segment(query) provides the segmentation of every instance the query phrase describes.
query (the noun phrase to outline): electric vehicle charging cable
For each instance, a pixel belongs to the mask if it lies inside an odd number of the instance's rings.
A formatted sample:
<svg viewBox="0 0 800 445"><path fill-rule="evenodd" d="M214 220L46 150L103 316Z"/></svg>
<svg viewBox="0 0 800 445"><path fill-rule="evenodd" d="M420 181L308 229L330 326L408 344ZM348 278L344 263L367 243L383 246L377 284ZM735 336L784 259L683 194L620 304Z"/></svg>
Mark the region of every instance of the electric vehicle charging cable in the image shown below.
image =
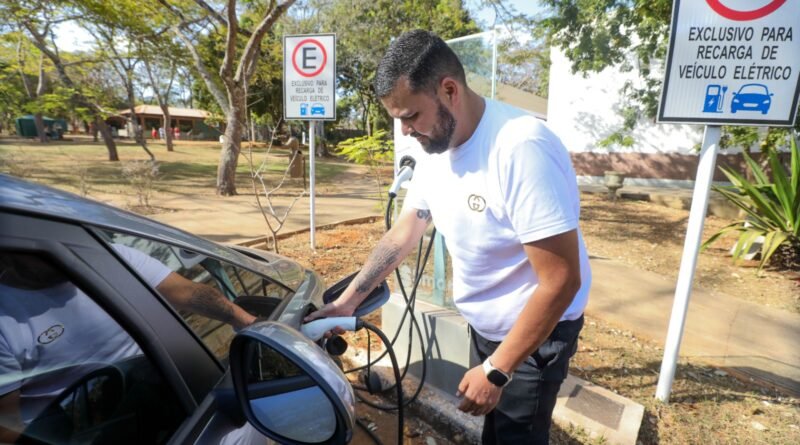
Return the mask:
<svg viewBox="0 0 800 445"><path fill-rule="evenodd" d="M397 406L386 406L374 403L356 394L360 402L377 409L385 411L398 411L398 444L403 443L404 423L404 407L417 399L425 383L427 370L427 359L422 332L414 312L417 290L429 257L436 231L434 227L423 259L422 255L423 239L420 240L416 260L414 280L410 297L405 288L399 269L394 270L398 284L405 302L405 309L391 342L382 331L372 324L354 317L334 317L316 320L301 326L302 333L314 341L320 339L325 333L338 326L346 330L354 331L367 328L367 364L362 366L345 371L345 374L367 369L367 387L353 385L354 389L372 392L370 370L372 366L388 354L391 360L395 381L393 385L381 391L388 391L395 389L397 396ZM411 398L404 399L402 383L409 369L414 334L415 329L420 342L422 362L422 373L419 384ZM388 193L389 198L386 210L385 223L387 231L391 229L391 218L392 206L402 183L412 178L416 162L411 156L404 156L400 163L401 168ZM408 348L405 365L401 376L399 365L393 348L405 324L406 317L410 315ZM385 345L385 350L373 361L370 356L371 349L370 332L374 332ZM381 444L381 440L358 419L357 423L376 443Z"/></svg>
<svg viewBox="0 0 800 445"><path fill-rule="evenodd" d="M398 362L396 356L387 336L376 326L359 318L350 316L352 317L333 317L320 319L301 325L301 333L313 341L317 341L327 332L337 327L351 331L356 331L363 328L376 334L387 346L386 350L389 354L395 379L398 419L398 445L403 444L404 420L404 406L401 379ZM369 434L373 440L380 444L380 440L374 434ZM366 429L369 433L373 433L362 423L358 421L359 426Z"/></svg>
<svg viewBox="0 0 800 445"><path fill-rule="evenodd" d="M398 404L408 405L417 399L425 383L427 370L427 360L423 336L414 312L417 289L430 253L436 232L434 227L423 259L421 260L423 240L420 240L415 269L415 278L410 297L405 289L399 270L395 270L397 281L406 305L397 329L390 343L386 345L387 349L378 358L373 361L370 356L371 348L369 335L368 334L367 365L345 371L349 373L367 369L367 383L370 387L371 377L370 373L371 366L385 356L388 350L394 346L405 323L406 317L410 315L409 338L405 365L399 383L394 383L401 386L409 367L413 343L413 334L412 327L416 330L420 343L422 362L422 374L418 385L413 395ZM395 180L389 190L389 197L385 217L385 223L387 230L391 229L391 221L392 205L401 184L412 177L415 160L409 156L404 156L400 163L401 167ZM395 411L398 407L381 405L371 402L359 396L359 400L369 406L386 411ZM355 389L368 391L372 394L372 388L354 385ZM382 390L388 391L394 388L389 387Z"/></svg>

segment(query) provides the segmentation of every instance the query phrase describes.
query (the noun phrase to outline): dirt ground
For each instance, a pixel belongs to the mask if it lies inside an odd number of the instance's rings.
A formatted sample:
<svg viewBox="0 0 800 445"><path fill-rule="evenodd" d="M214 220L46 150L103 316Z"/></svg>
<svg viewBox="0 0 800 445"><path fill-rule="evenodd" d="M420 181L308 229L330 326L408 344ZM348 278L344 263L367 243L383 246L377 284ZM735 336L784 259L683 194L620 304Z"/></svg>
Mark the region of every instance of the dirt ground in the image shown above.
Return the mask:
<svg viewBox="0 0 800 445"><path fill-rule="evenodd" d="M706 442L714 444L800 444L800 401L748 382L744 382L703 364L683 360L679 363L670 404L659 404L653 398L663 351L659 344L638 338L636 334L596 319L588 318L581 336L579 350L572 362L572 373L645 405L645 415L640 431L638 444L682 444ZM613 204L598 195L582 194L582 230L591 255L610 258L670 277L677 277L689 212L640 201L620 201ZM727 239L701 254L694 285L727 295L795 312L800 311L800 274L796 271L765 270L757 274L753 264L735 266L726 252L733 239ZM317 252L310 252L308 235L304 233L280 241L281 252L320 272L328 285L359 269L369 253L384 231L382 220L367 224L337 227L316 233ZM395 443L396 425L395 415L380 413L359 405L358 411L364 422L373 424L384 443ZM459 438L441 437L429 425L411 416L406 444L460 443ZM554 444L597 444L605 442L579 429L563 429L554 425L552 440ZM709 217L706 224L704 239L729 222L721 218ZM359 429L355 443L368 444L372 441Z"/></svg>
<svg viewBox="0 0 800 445"><path fill-rule="evenodd" d="M584 193L581 197L582 201L581 226L590 255L615 259L636 267L676 279L680 264L689 211L666 207L642 201L622 200L612 204L602 196ZM765 268L758 274L756 261L744 262L736 266L728 253L736 239L731 235L719 240L700 255L694 282L695 286L753 302L794 312L800 312L800 270L776 270ZM733 221L709 215L705 221L703 241L723 227Z"/></svg>

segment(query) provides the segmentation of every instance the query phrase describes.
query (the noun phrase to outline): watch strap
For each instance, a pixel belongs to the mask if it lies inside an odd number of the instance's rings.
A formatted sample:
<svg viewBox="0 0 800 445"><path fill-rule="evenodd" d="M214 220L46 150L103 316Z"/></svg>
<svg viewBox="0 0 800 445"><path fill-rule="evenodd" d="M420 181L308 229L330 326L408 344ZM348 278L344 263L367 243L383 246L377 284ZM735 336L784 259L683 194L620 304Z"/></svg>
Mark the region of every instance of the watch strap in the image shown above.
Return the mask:
<svg viewBox="0 0 800 445"><path fill-rule="evenodd" d="M486 376L489 381L497 386L502 388L506 386L511 382L512 378L510 374L503 371L493 366L489 358L488 358L482 363L482 367ZM500 384L494 381L493 377L490 377L490 374L498 374L505 379L504 383Z"/></svg>

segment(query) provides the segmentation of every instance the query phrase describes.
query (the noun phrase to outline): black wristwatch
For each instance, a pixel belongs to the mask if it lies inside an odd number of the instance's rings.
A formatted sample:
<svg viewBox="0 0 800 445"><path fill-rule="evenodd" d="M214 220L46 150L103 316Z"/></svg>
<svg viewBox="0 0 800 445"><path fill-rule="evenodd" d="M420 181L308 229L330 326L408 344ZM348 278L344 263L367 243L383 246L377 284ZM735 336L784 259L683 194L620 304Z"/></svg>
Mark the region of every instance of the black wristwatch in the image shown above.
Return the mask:
<svg viewBox="0 0 800 445"><path fill-rule="evenodd" d="M491 363L489 357L483 362L482 366L485 374L490 383L494 384L496 386L502 388L506 386L510 383L512 379L511 375L501 370L494 367Z"/></svg>

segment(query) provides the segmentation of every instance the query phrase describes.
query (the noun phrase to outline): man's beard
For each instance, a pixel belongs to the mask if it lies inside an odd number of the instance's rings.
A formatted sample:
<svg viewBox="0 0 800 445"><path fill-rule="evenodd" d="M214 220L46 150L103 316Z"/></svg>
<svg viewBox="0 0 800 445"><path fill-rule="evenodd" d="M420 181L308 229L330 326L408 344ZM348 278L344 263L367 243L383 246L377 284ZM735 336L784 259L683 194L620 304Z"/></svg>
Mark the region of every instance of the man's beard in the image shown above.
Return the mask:
<svg viewBox="0 0 800 445"><path fill-rule="evenodd" d="M438 119L432 135L427 137L427 143L419 141L425 152L431 154L438 154L446 152L450 147L450 143L456 126L456 122L453 116L443 105L440 100L438 103L437 115Z"/></svg>

